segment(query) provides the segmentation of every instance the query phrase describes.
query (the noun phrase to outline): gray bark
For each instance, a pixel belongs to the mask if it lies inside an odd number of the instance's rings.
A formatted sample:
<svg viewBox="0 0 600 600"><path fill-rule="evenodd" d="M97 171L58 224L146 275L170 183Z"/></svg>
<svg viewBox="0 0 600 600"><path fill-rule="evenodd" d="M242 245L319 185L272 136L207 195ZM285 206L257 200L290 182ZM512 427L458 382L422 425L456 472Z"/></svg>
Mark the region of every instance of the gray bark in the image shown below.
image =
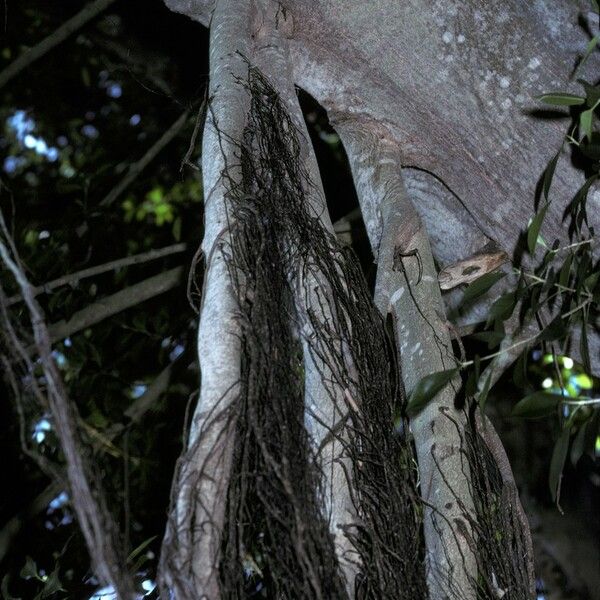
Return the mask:
<svg viewBox="0 0 600 600"><path fill-rule="evenodd" d="M383 315L392 314L406 392L410 393L421 378L435 372L455 367L449 330L444 317L444 309L427 234L407 195L401 177L399 147L383 138L376 125L354 119L337 122L336 126L347 151L363 214L371 215L366 227L378 262L375 302ZM415 439L421 482L421 494L425 504L425 530L429 587L432 598L444 598L449 589L459 590L463 598L475 598L476 563L470 546L471 538L466 513L473 513L468 467L464 462L461 450L463 442L458 424L464 424L464 414L454 409L455 386L451 383L438 393L423 411L412 419L411 428ZM406 255L398 266L395 256L398 251ZM407 256L410 251L416 251L419 255Z"/></svg>
<svg viewBox="0 0 600 600"><path fill-rule="evenodd" d="M296 307L302 330L300 334L302 338L305 374L305 423L311 437L313 450L318 456L319 465L323 475L322 490L324 515L334 539L335 550L346 582L349 596L353 598L357 556L343 529L356 523L356 512L351 499L349 475L351 469L344 451L344 428L339 426L347 420L349 409L345 400L343 383L336 381L326 364L311 351L311 341L316 335L307 317L308 309L321 316L323 322L334 317L329 314L324 314L316 293L308 291L319 288L321 294L327 295L328 283L320 276L309 271L305 280L295 282L294 290ZM261 0L257 21L258 25L255 40L256 50L253 57L256 64L269 78L285 104L300 136L301 156L311 184L306 191L307 211L319 220L326 231L333 232L333 226L328 212L317 163L294 88L286 42L280 35L289 25L273 3ZM334 431L338 431L337 435L330 435Z"/></svg>
<svg viewBox="0 0 600 600"><path fill-rule="evenodd" d="M384 314L393 313L407 392L426 374L455 366L434 259L443 266L470 257L491 242L512 256L519 238L533 212L537 179L562 142L567 124L535 119L536 95L563 87L575 58L585 50L588 39L577 23L578 4L567 0L451 1L435 0L425 6L416 0L399 2L352 0L283 0L274 4L285 10L281 31L287 38L293 81L307 91L325 108L347 147L364 219L378 262L377 304ZM469 546L468 514L472 513L467 468L460 456L462 415L453 409L455 391L451 382L413 422L424 498L430 506L425 520L431 597L443 598L449 583L465 597L474 598L475 561ZM561 213L583 180L565 155L560 159L551 193L552 201L542 232L546 239L566 238ZM165 0L169 7L208 26L214 7L213 0ZM599 226L600 191L592 190L587 208L593 225ZM420 279L416 257L401 257L401 269L394 270L394 250L406 253L417 249L424 268ZM508 359L508 355L493 363L494 378ZM587 64L588 75L599 66L595 56ZM598 369L598 351L592 347L592 364ZM400 177L402 167L412 205ZM477 314L485 314L486 303L479 304ZM450 292L446 304L454 302Z"/></svg>
<svg viewBox="0 0 600 600"><path fill-rule="evenodd" d="M211 30L210 61L211 77L209 94L212 99L204 130L202 157L205 197L205 231L202 246L207 261L198 338L199 359L202 376L199 400L194 413L187 450L181 462L181 468L174 485L173 508L163 546L161 571L164 584L176 598L199 597L214 600L219 598L218 566L235 431L235 414L240 374L240 326L236 319L237 305L222 247L228 239L230 225L226 202L228 185L223 176L224 169L233 182L241 178L235 141L244 128L249 107L249 93L237 79L246 80L248 66L241 55L249 55L251 12L247 3L241 6L233 0L223 0L216 9Z"/></svg>
<svg viewBox="0 0 600 600"><path fill-rule="evenodd" d="M579 84L567 80L578 56L584 53L589 38L578 22L579 15L592 22L587 0L483 1L436 0L425 5L417 0L391 2L384 0L286 0L279 3L287 9L290 26L287 31L295 82L323 104L333 121L353 114L382 125L388 138L398 144L409 190L418 194L415 205L429 232L436 260L442 265L467 257L492 240L512 257L519 236L534 212L535 189L542 171L561 145L568 123L535 118L533 112L541 106L534 98L544 92L569 89L577 93ZM558 165L551 194L552 202L541 231L546 239L565 239L566 231L561 214L583 181L565 152ZM214 3L210 0L165 0L169 7L207 25ZM600 190L597 184L589 194L588 213L597 231L600 223ZM578 75L593 81L599 68L600 60L596 52ZM590 339L593 370L600 370L600 347L597 335ZM482 311L494 298L488 297Z"/></svg>

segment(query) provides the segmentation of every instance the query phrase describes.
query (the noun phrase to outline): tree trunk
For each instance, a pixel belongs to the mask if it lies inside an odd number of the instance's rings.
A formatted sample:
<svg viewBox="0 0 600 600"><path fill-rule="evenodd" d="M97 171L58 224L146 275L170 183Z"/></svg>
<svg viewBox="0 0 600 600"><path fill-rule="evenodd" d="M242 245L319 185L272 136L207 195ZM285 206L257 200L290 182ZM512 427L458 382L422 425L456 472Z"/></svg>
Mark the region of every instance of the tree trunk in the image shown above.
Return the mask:
<svg viewBox="0 0 600 600"><path fill-rule="evenodd" d="M193 453L183 457L177 490L184 490L184 500L175 503L176 527L170 524L163 554L164 579L176 590L169 578L189 560L193 564L195 593L218 599L219 540L226 522L224 508L234 441L232 420L221 421L214 433L204 431L203 418L226 397L234 408L239 359L238 336L225 328L235 312L225 267L219 267L219 235L230 235L215 215L224 209L226 194L219 179L225 169L235 174L237 154L228 140L241 140L250 101L241 84L250 68L259 67L278 94L298 134L302 167L314 185L304 189L308 213L322 232L331 232L317 170L294 93L294 82L312 94L326 109L347 150L367 230L378 265L375 304L384 318L391 313L404 385L409 394L423 376L456 366L434 259L443 265L465 259L491 242L511 255L520 234L514 223L528 223L538 178L562 142L562 128L534 119L532 96L553 89L566 75L564 66L586 45L585 35L575 26L576 10L567 0L539 2L434 2L425 9L417 0L399 3L334 0L257 1L232 4L229 0L166 0L167 5L211 27L211 104L203 149L207 226L204 248L209 257L199 343L203 380L198 416L191 435ZM495 597L529 598L535 595L529 532L507 461L493 429L479 414L456 409L457 383L451 380L411 422L419 468L429 597L474 599L483 592ZM366 413L365 388L353 385L366 371L354 339L361 325L339 305L322 302L330 294L353 295L344 281L344 265L326 275L318 271L290 281L303 284L293 288L297 332L303 346L306 423L325 489L320 510L328 522L346 595L353 598L368 567L356 540L345 532L359 526L371 534L361 481L364 464L358 457L355 436ZM559 238L563 207L581 182L573 166L560 160L545 235ZM186 476L211 455L218 444L220 462L209 465L207 481ZM212 533L196 534L196 551L188 540L193 510L199 523L212 522ZM333 340L324 354L317 352L325 323L342 336ZM169 543L183 547L183 559L170 563ZM591 196L589 212L598 225L598 194ZM490 516L486 502L498 502L498 515ZM380 587L378 597L393 597L387 588ZM506 361L495 361L494 378ZM569 25L557 35L557 22ZM417 518L412 527L419 536ZM588 69L598 65L592 57Z"/></svg>

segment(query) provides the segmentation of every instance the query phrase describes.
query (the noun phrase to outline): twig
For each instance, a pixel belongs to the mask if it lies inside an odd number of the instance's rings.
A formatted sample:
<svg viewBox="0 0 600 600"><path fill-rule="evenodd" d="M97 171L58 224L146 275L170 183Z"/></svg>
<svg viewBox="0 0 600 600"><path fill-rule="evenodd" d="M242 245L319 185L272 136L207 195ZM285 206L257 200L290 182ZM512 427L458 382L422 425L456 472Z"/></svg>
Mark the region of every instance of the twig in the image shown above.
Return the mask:
<svg viewBox="0 0 600 600"><path fill-rule="evenodd" d="M132 402L124 412L124 422L113 424L105 433L105 439L111 442L127 428L130 423L138 423L142 418L156 403L158 399L166 390L169 384L174 362L164 368L141 396ZM11 542L18 534L25 520L34 517L45 509L53 498L61 491L60 487L56 482L52 482L34 499L24 511L13 516L0 531L0 564L5 557L10 547Z"/></svg>
<svg viewBox="0 0 600 600"><path fill-rule="evenodd" d="M190 140L190 144L186 153L181 163L180 170L181 173L186 165L199 172L200 168L190 160L196 146L197 137L202 125L204 122L206 114L207 98L207 89L205 95L197 114L193 132Z"/></svg>
<svg viewBox="0 0 600 600"><path fill-rule="evenodd" d="M539 336L539 332L534 335L518 341L505 348L491 354L484 356L480 358L481 361L490 360L496 357L504 354L509 352L513 349L528 343L534 340ZM469 360L471 361L462 362L458 365L462 368L469 366L474 364L475 360Z"/></svg>
<svg viewBox="0 0 600 600"><path fill-rule="evenodd" d="M184 126L189 116L189 110L185 110L178 118L144 155L141 159L131 165L127 173L121 180L105 197L100 203L100 206L105 207L110 206L138 176L158 154L162 149L170 143Z"/></svg>
<svg viewBox="0 0 600 600"><path fill-rule="evenodd" d="M186 243L179 243L156 250L153 250L108 262L73 273L65 275L44 284L32 288L32 294L35 297L42 293L48 293L52 290L65 285L70 285L75 287L81 280L125 267L143 263L167 256L185 251L186 247ZM19 302L23 299L21 295L16 295L7 299L7 307Z"/></svg>
<svg viewBox="0 0 600 600"><path fill-rule="evenodd" d="M96 0L86 6L78 13L45 38L35 46L22 54L0 73L0 89L23 70L65 40L72 34L115 2L115 0Z"/></svg>

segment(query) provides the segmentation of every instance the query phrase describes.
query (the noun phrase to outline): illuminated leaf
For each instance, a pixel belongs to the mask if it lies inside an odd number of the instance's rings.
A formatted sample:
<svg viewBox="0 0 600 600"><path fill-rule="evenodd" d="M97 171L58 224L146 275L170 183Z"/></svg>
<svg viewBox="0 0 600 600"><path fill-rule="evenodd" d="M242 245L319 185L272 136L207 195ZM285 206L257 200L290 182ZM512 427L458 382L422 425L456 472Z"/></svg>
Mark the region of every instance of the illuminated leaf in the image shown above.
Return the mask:
<svg viewBox="0 0 600 600"><path fill-rule="evenodd" d="M555 414L557 406L562 399L561 395L538 391L525 397L515 405L512 411L512 416L523 418L540 418Z"/></svg>
<svg viewBox="0 0 600 600"><path fill-rule="evenodd" d="M552 183L558 160L562 151L562 145L561 147L551 160L544 172L543 179L543 191L546 201L548 201L549 194L550 188Z"/></svg>
<svg viewBox="0 0 600 600"><path fill-rule="evenodd" d="M561 268L559 276L559 285L564 287L568 286L573 255L569 254L565 260Z"/></svg>
<svg viewBox="0 0 600 600"><path fill-rule="evenodd" d="M584 310L581 328L580 345L580 352L584 368L588 372L592 372L591 365L588 338L588 324L586 312Z"/></svg>
<svg viewBox="0 0 600 600"><path fill-rule="evenodd" d="M581 426L574 439L571 449L570 457L571 463L575 466L585 451L586 433L588 425L591 422L588 420Z"/></svg>
<svg viewBox="0 0 600 600"><path fill-rule="evenodd" d="M566 337L567 331L562 317L563 316L559 314L544 328L538 337L538 341L552 341Z"/></svg>
<svg viewBox="0 0 600 600"><path fill-rule="evenodd" d="M491 272L483 275L474 281L466 288L461 301L462 305L472 302L487 292L496 283L506 275L502 272Z"/></svg>
<svg viewBox="0 0 600 600"><path fill-rule="evenodd" d="M581 105L585 103L585 98L576 95L565 93L557 92L555 93L549 93L540 95L537 99L547 104L553 105L564 106L568 106Z"/></svg>
<svg viewBox="0 0 600 600"><path fill-rule="evenodd" d="M458 369L454 368L448 370L438 371L424 377L418 381L410 396L407 407L407 411L410 416L414 415L421 411L434 396L458 373Z"/></svg>
<svg viewBox="0 0 600 600"><path fill-rule="evenodd" d="M592 132L593 114L594 110L591 108L583 112L582 112L579 118L579 123L580 129L584 136L591 140L592 136Z"/></svg>
<svg viewBox="0 0 600 600"><path fill-rule="evenodd" d="M591 54L595 49L597 45L600 40L600 36L596 35L589 41L583 56L581 60L577 66L577 70L581 69L588 59ZM597 0L592 0L593 3ZM588 101L589 103L589 96Z"/></svg>
<svg viewBox="0 0 600 600"><path fill-rule="evenodd" d="M489 350L494 347L501 343L505 336L505 334L501 332L497 331L484 331L472 334L470 337L479 341L486 342Z"/></svg>
<svg viewBox="0 0 600 600"><path fill-rule="evenodd" d="M529 253L533 255L538 241L539 232L549 206L547 203L533 218L529 227L527 235L527 241Z"/></svg>
<svg viewBox="0 0 600 600"><path fill-rule="evenodd" d="M511 316L516 304L516 292L510 292L505 294L504 294L493 303L488 314L488 323L495 321L504 321Z"/></svg>
<svg viewBox="0 0 600 600"><path fill-rule="evenodd" d="M484 411L490 387L491 379L491 373L489 373L479 394L477 400L479 404L480 408L482 412Z"/></svg>

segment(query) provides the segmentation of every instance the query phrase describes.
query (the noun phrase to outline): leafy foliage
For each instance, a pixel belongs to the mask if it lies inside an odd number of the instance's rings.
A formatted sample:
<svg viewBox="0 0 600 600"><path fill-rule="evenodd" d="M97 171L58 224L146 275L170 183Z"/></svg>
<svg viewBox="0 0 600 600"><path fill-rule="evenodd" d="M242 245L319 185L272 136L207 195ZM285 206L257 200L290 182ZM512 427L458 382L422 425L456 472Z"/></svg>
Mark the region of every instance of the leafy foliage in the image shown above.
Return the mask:
<svg viewBox="0 0 600 600"><path fill-rule="evenodd" d="M571 108L572 121L564 142L549 162L541 178L541 203L528 224L524 237L529 258L513 265L512 279L505 278L506 273L499 271L485 274L466 287L459 308L466 309L504 279L504 291L491 303L485 324L468 337L471 342L485 343L489 353L457 361L457 368L423 378L417 385L408 405L413 413L420 411L454 374L460 370L465 381L464 393L468 399L476 399L483 408L490 392L492 372L480 368L489 361L518 359L514 377L530 392L513 407L513 416L526 418L557 417L559 433L550 464L549 480L553 499L559 500L561 474L573 434L578 446L573 456L580 458L586 451L594 458L600 434L600 384L592 376L588 337L592 331L598 332L600 289L600 266L594 253L595 233L588 223L587 206L590 191L600 178L600 133L597 128L600 109L600 85L577 79L583 90L581 95L559 91L542 94L537 100L548 105ZM551 245L542 237L545 219L553 212L551 189L556 169L569 148L585 174L585 180L562 215L568 222L569 241L555 239ZM518 373L527 373L531 346L540 348L533 354L549 357L549 365L557 378L544 376L544 389L532 389L529 377L523 378ZM580 69L598 45L600 34L596 34L590 41L579 63ZM570 354L578 354L583 368L574 367ZM511 330L524 332L537 329L536 333L512 337ZM534 362L529 373L534 376L537 368Z"/></svg>

